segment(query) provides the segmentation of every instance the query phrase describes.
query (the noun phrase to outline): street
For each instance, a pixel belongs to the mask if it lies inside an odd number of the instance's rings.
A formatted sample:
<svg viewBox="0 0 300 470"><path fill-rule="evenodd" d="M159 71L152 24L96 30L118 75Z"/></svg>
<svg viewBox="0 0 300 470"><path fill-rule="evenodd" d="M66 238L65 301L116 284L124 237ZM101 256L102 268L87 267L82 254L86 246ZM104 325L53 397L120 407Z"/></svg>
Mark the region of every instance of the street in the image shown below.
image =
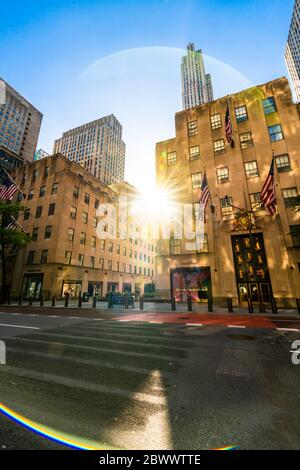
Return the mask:
<svg viewBox="0 0 300 470"><path fill-rule="evenodd" d="M100 318L88 318L79 312L72 316L24 314L11 311L0 313L0 339L5 341L7 349L6 365L0 365L1 401L6 407L68 440L72 439L82 446L103 449L209 449L235 446L241 449L298 449L300 444L300 414L298 402L300 383L300 366L293 365L291 359L291 341L300 338L300 321L296 318L291 324L286 320L273 326L270 321L253 326L245 317L244 325L239 321L231 323L211 320L190 324L175 322L170 315L161 324L162 319L153 315L150 323L144 316L120 315ZM2 416L0 420L0 449L67 448L34 433Z"/></svg>

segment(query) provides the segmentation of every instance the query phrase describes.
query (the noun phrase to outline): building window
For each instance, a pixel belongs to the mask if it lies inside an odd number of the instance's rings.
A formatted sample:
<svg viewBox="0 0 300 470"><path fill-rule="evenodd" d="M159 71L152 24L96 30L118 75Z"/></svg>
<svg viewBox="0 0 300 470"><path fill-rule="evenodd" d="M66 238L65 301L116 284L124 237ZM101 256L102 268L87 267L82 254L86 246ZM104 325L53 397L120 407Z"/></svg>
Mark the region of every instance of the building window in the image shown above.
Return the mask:
<svg viewBox="0 0 300 470"><path fill-rule="evenodd" d="M199 253L207 253L209 251L208 248L208 238L207 234L203 234L203 239L200 241L196 241L196 251Z"/></svg>
<svg viewBox="0 0 300 470"><path fill-rule="evenodd" d="M285 206L288 207L295 207L297 204L298 194L296 186L291 188L283 189L282 192L284 200Z"/></svg>
<svg viewBox="0 0 300 470"><path fill-rule="evenodd" d="M96 236L92 236L91 239L91 247L96 247Z"/></svg>
<svg viewBox="0 0 300 470"><path fill-rule="evenodd" d="M52 226L46 226L45 230L45 234L44 238L47 239L49 239L51 236L52 230Z"/></svg>
<svg viewBox="0 0 300 470"><path fill-rule="evenodd" d="M299 248L300 246L300 225L293 225L291 226L290 227L290 231L292 239L293 246L297 248Z"/></svg>
<svg viewBox="0 0 300 470"><path fill-rule="evenodd" d="M105 240L100 239L102 240L99 241L100 245L100 250L104 250L105 248Z"/></svg>
<svg viewBox="0 0 300 470"><path fill-rule="evenodd" d="M112 260L108 260L108 270L110 270L111 272L112 268Z"/></svg>
<svg viewBox="0 0 300 470"><path fill-rule="evenodd" d="M41 186L40 188L39 197L43 197L44 196L46 191L46 187L45 186Z"/></svg>
<svg viewBox="0 0 300 470"><path fill-rule="evenodd" d="M55 203L51 203L49 206L48 213L49 216L54 215L55 211Z"/></svg>
<svg viewBox="0 0 300 470"><path fill-rule="evenodd" d="M70 266L72 257L72 252L70 251L65 251L65 256L66 264L69 264Z"/></svg>
<svg viewBox="0 0 300 470"><path fill-rule="evenodd" d="M85 245L86 241L86 234L85 232L81 232L80 237L80 244Z"/></svg>
<svg viewBox="0 0 300 470"><path fill-rule="evenodd" d="M23 219L24 221L29 219L30 215L30 209L25 209L24 211L24 215Z"/></svg>
<svg viewBox="0 0 300 470"><path fill-rule="evenodd" d="M211 126L212 130L214 130L222 127L221 115L219 113L217 114L211 115L210 118L211 122Z"/></svg>
<svg viewBox="0 0 300 470"><path fill-rule="evenodd" d="M217 177L218 183L223 183L228 181L229 179L229 171L228 167L217 168Z"/></svg>
<svg viewBox="0 0 300 470"><path fill-rule="evenodd" d="M276 105L274 97L270 97L263 100L262 101L263 108L264 110L264 114L267 115L273 113L277 111Z"/></svg>
<svg viewBox="0 0 300 470"><path fill-rule="evenodd" d="M72 219L76 219L77 213L77 209L74 205L73 207L72 205L70 215Z"/></svg>
<svg viewBox="0 0 300 470"><path fill-rule="evenodd" d="M104 265L104 258L100 258L99 261L100 270L101 269L103 269Z"/></svg>
<svg viewBox="0 0 300 470"><path fill-rule="evenodd" d="M89 204L90 200L90 194L89 193L85 193L84 200L85 203L88 204Z"/></svg>
<svg viewBox="0 0 300 470"><path fill-rule="evenodd" d="M233 207L231 206L233 203L232 197L229 197L225 198L221 198L220 201L221 212L221 216L224 217L232 216L233 214Z"/></svg>
<svg viewBox="0 0 300 470"><path fill-rule="evenodd" d="M220 139L213 142L214 148L214 155L217 155L225 153L225 144L224 139Z"/></svg>
<svg viewBox="0 0 300 470"><path fill-rule="evenodd" d="M73 188L73 197L78 198L79 196L79 187L74 185Z"/></svg>
<svg viewBox="0 0 300 470"><path fill-rule="evenodd" d="M95 199L94 206L95 209L98 209L99 205L99 200L97 199Z"/></svg>
<svg viewBox="0 0 300 470"><path fill-rule="evenodd" d="M258 176L258 169L256 160L251 162L247 162L244 164L245 168L245 171L247 179Z"/></svg>
<svg viewBox="0 0 300 470"><path fill-rule="evenodd" d="M93 257L90 257L90 267L93 268L94 268L95 264L95 257L91 256Z"/></svg>
<svg viewBox="0 0 300 470"><path fill-rule="evenodd" d="M261 199L259 191L258 193L254 193L250 194L250 198L251 208L253 211L257 211L260 210L261 206Z"/></svg>
<svg viewBox="0 0 300 470"><path fill-rule="evenodd" d="M249 147L253 147L253 142L251 130L247 132L242 134L240 134L240 143L241 147L243 150L249 148Z"/></svg>
<svg viewBox="0 0 300 470"><path fill-rule="evenodd" d="M270 139L273 143L273 141L278 141L283 140L284 137L283 136L282 128L280 124L276 125L268 127Z"/></svg>
<svg viewBox="0 0 300 470"><path fill-rule="evenodd" d="M197 203L193 203L193 218L196 220L200 219L199 218L199 211L200 205L197 201Z"/></svg>
<svg viewBox="0 0 300 470"><path fill-rule="evenodd" d="M47 177L48 177L50 169L50 167L48 166L45 167L44 176Z"/></svg>
<svg viewBox="0 0 300 470"><path fill-rule="evenodd" d="M34 264L34 261L35 251L29 251L28 254L27 260L27 264Z"/></svg>
<svg viewBox="0 0 300 470"><path fill-rule="evenodd" d="M54 184L53 182L51 194L57 194L58 190L58 184L56 181Z"/></svg>
<svg viewBox="0 0 300 470"><path fill-rule="evenodd" d="M123 256L126 256L126 247L123 247Z"/></svg>
<svg viewBox="0 0 300 470"><path fill-rule="evenodd" d="M72 228L68 228L68 234L67 238L69 241L73 241L74 237L74 229Z"/></svg>
<svg viewBox="0 0 300 470"><path fill-rule="evenodd" d="M32 176L32 181L36 181L38 177L39 173L38 170L34 170Z"/></svg>
<svg viewBox="0 0 300 470"><path fill-rule="evenodd" d="M283 155L277 156L276 155L275 160L278 172L280 173L283 172L287 172L291 170L289 155L287 154Z"/></svg>
<svg viewBox="0 0 300 470"><path fill-rule="evenodd" d="M191 121L189 122L188 123L188 136L193 136L198 134L198 132L197 121Z"/></svg>
<svg viewBox="0 0 300 470"><path fill-rule="evenodd" d="M93 227L96 228L97 228L97 225L98 221L97 217L93 217Z"/></svg>
<svg viewBox="0 0 300 470"><path fill-rule="evenodd" d="M170 240L170 255L177 255L181 253L181 241L180 239L176 239L173 237L171 237Z"/></svg>
<svg viewBox="0 0 300 470"><path fill-rule="evenodd" d="M34 195L34 190L32 189L30 189L28 193L28 197L27 198L28 200L32 200Z"/></svg>
<svg viewBox="0 0 300 470"><path fill-rule="evenodd" d="M120 254L120 246L118 243L116 246L116 254Z"/></svg>
<svg viewBox="0 0 300 470"><path fill-rule="evenodd" d="M37 240L38 234L38 227L34 227L32 233L32 240L35 241Z"/></svg>
<svg viewBox="0 0 300 470"><path fill-rule="evenodd" d="M175 151L171 152L170 151L167 155L167 162L168 166L175 165L177 162L177 155Z"/></svg>
<svg viewBox="0 0 300 470"><path fill-rule="evenodd" d="M38 206L36 209L36 213L35 218L40 218L42 213L42 206Z"/></svg>
<svg viewBox="0 0 300 470"><path fill-rule="evenodd" d="M112 253L113 251L113 244L114 243L110 242L109 243L108 251Z"/></svg>
<svg viewBox="0 0 300 470"><path fill-rule="evenodd" d="M84 259L84 255L83 254L79 254L78 256L78 260L79 266L83 266Z"/></svg>
<svg viewBox="0 0 300 470"><path fill-rule="evenodd" d="M82 222L85 224L89 223L88 222L88 213L84 211L82 213Z"/></svg>
<svg viewBox="0 0 300 470"><path fill-rule="evenodd" d="M178 178L176 177L171 177L168 181L168 186L169 190L175 189L178 185Z"/></svg>
<svg viewBox="0 0 300 470"><path fill-rule="evenodd" d="M201 187L202 176L201 172L197 172L199 173L193 173L191 176L192 185L192 189L196 189Z"/></svg>
<svg viewBox="0 0 300 470"><path fill-rule="evenodd" d="M122 263L122 270L125 274L126 270L126 263Z"/></svg>
<svg viewBox="0 0 300 470"><path fill-rule="evenodd" d="M247 109L245 105L243 105L238 107L234 109L236 110L235 111L236 119L238 123L243 122L247 120L248 120L248 118Z"/></svg>
<svg viewBox="0 0 300 470"><path fill-rule="evenodd" d="M200 150L198 145L189 148L189 152L190 160L195 160L200 159Z"/></svg>
<svg viewBox="0 0 300 470"><path fill-rule="evenodd" d="M43 263L47 263L48 251L49 250L42 250L41 257L41 261L42 265Z"/></svg>

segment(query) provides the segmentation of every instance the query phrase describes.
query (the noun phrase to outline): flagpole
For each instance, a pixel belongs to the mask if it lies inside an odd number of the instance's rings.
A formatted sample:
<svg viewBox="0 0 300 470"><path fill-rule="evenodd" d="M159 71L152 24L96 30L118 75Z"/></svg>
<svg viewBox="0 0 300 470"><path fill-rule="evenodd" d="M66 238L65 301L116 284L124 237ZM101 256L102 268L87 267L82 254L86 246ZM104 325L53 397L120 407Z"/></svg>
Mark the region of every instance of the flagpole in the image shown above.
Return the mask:
<svg viewBox="0 0 300 470"><path fill-rule="evenodd" d="M23 193L23 191L21 189L9 174L6 170L5 168L2 168L4 171L6 175L12 183L13 184L14 184L22 195L22 198L25 199Z"/></svg>

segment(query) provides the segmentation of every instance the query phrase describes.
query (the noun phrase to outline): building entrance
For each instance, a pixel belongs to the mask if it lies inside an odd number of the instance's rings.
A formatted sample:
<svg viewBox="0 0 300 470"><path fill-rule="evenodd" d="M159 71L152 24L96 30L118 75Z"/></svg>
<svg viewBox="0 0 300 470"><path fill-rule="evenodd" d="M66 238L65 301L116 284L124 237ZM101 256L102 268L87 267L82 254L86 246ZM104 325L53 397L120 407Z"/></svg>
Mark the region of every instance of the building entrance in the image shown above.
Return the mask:
<svg viewBox="0 0 300 470"><path fill-rule="evenodd" d="M263 239L263 235L260 233L258 234L251 234L232 236L232 244L239 299L240 304L244 306L248 305L249 298L254 304L261 303L267 303L271 302L272 292Z"/></svg>

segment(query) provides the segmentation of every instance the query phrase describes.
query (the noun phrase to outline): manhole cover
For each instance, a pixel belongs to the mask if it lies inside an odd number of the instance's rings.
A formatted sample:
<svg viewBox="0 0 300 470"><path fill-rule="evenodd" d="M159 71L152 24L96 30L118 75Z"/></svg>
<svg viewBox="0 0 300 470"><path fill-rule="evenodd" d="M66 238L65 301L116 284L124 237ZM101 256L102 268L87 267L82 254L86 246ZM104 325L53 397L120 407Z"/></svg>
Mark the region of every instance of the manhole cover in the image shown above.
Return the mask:
<svg viewBox="0 0 300 470"><path fill-rule="evenodd" d="M255 339L255 337L250 335L244 334L228 334L227 337L234 340L249 341L250 341Z"/></svg>

